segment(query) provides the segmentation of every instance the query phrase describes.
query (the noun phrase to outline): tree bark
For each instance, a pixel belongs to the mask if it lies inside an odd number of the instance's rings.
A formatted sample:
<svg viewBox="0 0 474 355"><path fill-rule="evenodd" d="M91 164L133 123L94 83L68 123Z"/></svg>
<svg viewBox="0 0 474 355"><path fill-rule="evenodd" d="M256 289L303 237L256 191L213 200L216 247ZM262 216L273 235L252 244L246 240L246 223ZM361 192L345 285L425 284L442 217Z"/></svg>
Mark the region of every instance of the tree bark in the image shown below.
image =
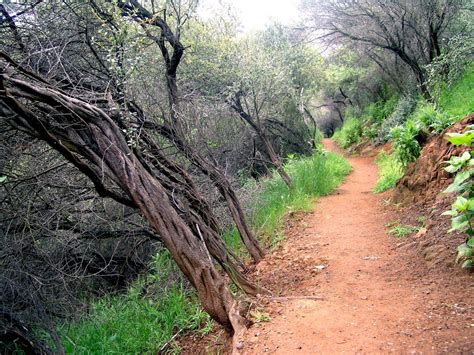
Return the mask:
<svg viewBox="0 0 474 355"><path fill-rule="evenodd" d="M239 201L235 192L225 175L219 168L215 166L206 159L202 157L192 149L169 128L164 126L157 127L161 135L173 142L180 152L196 166L200 169L202 173L209 177L220 193L225 199L231 215L238 230L243 243L246 247L255 262L259 262L265 255L257 240L249 228Z"/></svg>
<svg viewBox="0 0 474 355"><path fill-rule="evenodd" d="M260 138L264 143L268 154L271 160L272 164L276 169L279 174L289 189L290 191L294 189L294 185L289 175L285 171L278 155L275 151L272 145L258 121L256 123L250 114L244 110L241 102L241 98L243 94L242 90L241 90L235 94L230 104L231 108L238 114L241 119L249 125L252 129Z"/></svg>
<svg viewBox="0 0 474 355"><path fill-rule="evenodd" d="M261 136L260 137L264 143L268 154L272 162L272 163L283 180L290 190L294 190L294 185L292 180L290 176L286 173L279 157L275 151L272 144L271 143L265 133L261 132L259 136Z"/></svg>
<svg viewBox="0 0 474 355"><path fill-rule="evenodd" d="M233 331L232 321L237 316L230 313L234 302L227 288L226 282L213 265L209 251L202 235L196 235L174 208L165 189L155 177L142 165L137 157L129 148L121 130L105 112L80 100L68 96L49 87L40 86L10 77L3 71L0 77L0 113L12 126L45 141L72 163L82 169L87 164L91 172L113 181L140 210L168 249L179 267L196 289L204 310L227 329ZM26 108L18 99L27 100L34 108L34 112Z"/></svg>
<svg viewBox="0 0 474 355"><path fill-rule="evenodd" d="M257 240L249 228L239 201L235 192L225 175L220 169L198 153L185 140L183 131L177 115L180 101L177 82L177 70L184 52L184 47L180 41L180 24L178 23L176 31L172 31L165 19L157 14L152 14L136 0L118 1L117 4L124 14L142 22L141 25L148 37L154 41L160 49L166 70L165 75L169 105L169 116L164 126L159 129L160 134L175 144L178 150L208 177L209 177L226 201L231 215L238 230L242 241L255 262L259 262L264 257L264 253ZM160 28L161 32L159 36L155 36L148 31L145 23ZM166 44L170 45L172 49L171 55Z"/></svg>

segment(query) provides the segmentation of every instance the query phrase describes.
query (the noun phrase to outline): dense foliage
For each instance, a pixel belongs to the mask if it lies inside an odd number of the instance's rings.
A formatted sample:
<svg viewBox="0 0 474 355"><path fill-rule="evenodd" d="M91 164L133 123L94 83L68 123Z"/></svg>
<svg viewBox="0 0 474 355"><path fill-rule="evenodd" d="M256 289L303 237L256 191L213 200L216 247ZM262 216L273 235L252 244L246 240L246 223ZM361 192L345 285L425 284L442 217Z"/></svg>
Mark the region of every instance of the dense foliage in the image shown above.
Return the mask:
<svg viewBox="0 0 474 355"><path fill-rule="evenodd" d="M456 200L453 202L451 210L444 213L444 215L448 215L452 217L452 227L451 231L461 231L466 233L467 237L464 243L459 245L457 249L458 253L456 261L462 263L462 268L467 269L474 269L474 175L474 161L473 152L470 148L474 147L474 125L468 127L464 133L455 133L449 134L449 141L456 146L465 146L469 148L462 155L451 157L447 164L446 171L455 175L453 183L443 192L450 193L456 193Z"/></svg>

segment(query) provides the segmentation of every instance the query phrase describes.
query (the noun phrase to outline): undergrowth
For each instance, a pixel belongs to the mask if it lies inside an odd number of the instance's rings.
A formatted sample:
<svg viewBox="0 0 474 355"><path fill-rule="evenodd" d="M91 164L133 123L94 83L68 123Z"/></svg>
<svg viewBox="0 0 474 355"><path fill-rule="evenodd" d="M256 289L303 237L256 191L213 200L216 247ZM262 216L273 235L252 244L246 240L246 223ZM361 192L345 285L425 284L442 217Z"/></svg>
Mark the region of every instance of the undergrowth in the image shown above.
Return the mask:
<svg viewBox="0 0 474 355"><path fill-rule="evenodd" d="M461 119L468 114L474 112L474 63L471 63L467 68L461 78L454 83L451 87L444 85L439 100L439 105L441 109L449 115L454 117L456 121Z"/></svg>
<svg viewBox="0 0 474 355"><path fill-rule="evenodd" d="M386 226L390 228L388 232L391 235L398 238L402 238L407 236L413 233L420 231L421 227L417 226L407 225L402 225L398 221L387 224Z"/></svg>
<svg viewBox="0 0 474 355"><path fill-rule="evenodd" d="M130 288L126 294L109 296L98 299L91 302L88 314L77 320L62 326L60 330L66 353L83 354L157 353L176 333L199 329L204 324L200 331L205 332L210 329L210 318L200 307L194 292L182 277L167 251L161 251L154 259L151 266L151 272L145 277L139 278ZM172 344L166 349L171 352L179 352L177 346Z"/></svg>
<svg viewBox="0 0 474 355"><path fill-rule="evenodd" d="M361 123L356 117L351 117L346 120L341 128L334 133L333 138L340 147L344 149L355 143L359 142L360 138L362 134L362 128Z"/></svg>
<svg viewBox="0 0 474 355"><path fill-rule="evenodd" d="M379 168L379 178L376 184L373 189L374 193L379 193L387 190L395 186L396 182L403 176L404 172L403 165L399 161L394 154L387 154L382 151L379 155L376 161Z"/></svg>

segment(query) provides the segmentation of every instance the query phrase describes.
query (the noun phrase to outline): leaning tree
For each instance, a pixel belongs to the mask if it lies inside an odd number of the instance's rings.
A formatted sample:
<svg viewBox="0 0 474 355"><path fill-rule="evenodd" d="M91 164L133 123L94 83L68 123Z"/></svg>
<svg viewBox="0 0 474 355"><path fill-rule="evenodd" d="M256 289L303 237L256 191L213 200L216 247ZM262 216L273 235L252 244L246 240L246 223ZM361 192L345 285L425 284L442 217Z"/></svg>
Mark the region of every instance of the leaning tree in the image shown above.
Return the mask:
<svg viewBox="0 0 474 355"><path fill-rule="evenodd" d="M48 144L91 181L98 194L141 212L196 290L205 310L229 330L235 330L239 325L239 318L233 310L234 302L227 288L227 281L216 267L215 263L248 293L255 294L258 288L245 277L245 266L226 246L219 234L220 230L211 208L196 186L191 176L182 165L164 154L162 136L172 142L178 151L210 177L225 197L243 237L254 238L245 223L237 198L225 176L219 169L195 152L186 141L178 120L179 98L173 85L179 60L184 48L173 36L170 28L159 14L150 14L136 1L86 4L79 3L43 4L38 0L34 16L22 16L32 10L33 6L10 15L3 7L2 24L12 39L4 48L10 53L0 52L0 110L2 123ZM125 69L126 49L123 35L130 29L139 38L145 37L159 47L165 66L169 112L159 119L152 119L129 94ZM111 51L97 45L101 34L94 31L94 25L86 15L91 12L113 30L109 32L114 43ZM116 13L112 9L118 9L119 16L132 24L128 29L118 28ZM264 255L254 240L254 257L257 261ZM107 65L107 55L112 56L114 66ZM34 26L43 26L42 31L34 32ZM51 26L52 19L58 27Z"/></svg>
<svg viewBox="0 0 474 355"><path fill-rule="evenodd" d="M163 178L141 157L139 152L130 147L123 131L110 115L102 109L76 97L71 96L8 59L6 55L2 54L0 81L0 109L2 119L13 127L47 143L92 181L99 194L110 197L119 202L139 209L159 236L164 245L168 248L175 261L196 289L204 309L216 320L231 331L236 325L236 315L232 313L233 302L225 280L213 264L214 258L238 283L246 285L249 291L252 285L232 262L221 239L216 236L212 239L212 232L206 232L206 223L190 212L188 216L179 214L163 182Z"/></svg>

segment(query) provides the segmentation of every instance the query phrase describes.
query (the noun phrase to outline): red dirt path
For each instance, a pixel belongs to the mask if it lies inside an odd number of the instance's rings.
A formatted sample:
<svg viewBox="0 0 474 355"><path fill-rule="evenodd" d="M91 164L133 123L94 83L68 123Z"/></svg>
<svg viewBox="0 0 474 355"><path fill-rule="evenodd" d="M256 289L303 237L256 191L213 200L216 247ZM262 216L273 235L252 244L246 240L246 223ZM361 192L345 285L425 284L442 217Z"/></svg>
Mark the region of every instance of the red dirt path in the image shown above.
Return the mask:
<svg viewBox="0 0 474 355"><path fill-rule="evenodd" d="M428 270L422 258L399 246L400 241L386 234L386 223L398 218L384 206L382 197L370 192L377 179L377 169L371 157L350 157L349 161L353 167L353 171L336 193L318 200L314 211L291 228L283 245L257 266L256 277L279 298L263 298L260 315L268 313L272 320L253 324L239 344L240 354L315 354L356 353L375 354L392 352L413 354L450 353L474 354L474 342L473 277L456 271ZM325 139L324 144L328 150L337 150L332 141Z"/></svg>

